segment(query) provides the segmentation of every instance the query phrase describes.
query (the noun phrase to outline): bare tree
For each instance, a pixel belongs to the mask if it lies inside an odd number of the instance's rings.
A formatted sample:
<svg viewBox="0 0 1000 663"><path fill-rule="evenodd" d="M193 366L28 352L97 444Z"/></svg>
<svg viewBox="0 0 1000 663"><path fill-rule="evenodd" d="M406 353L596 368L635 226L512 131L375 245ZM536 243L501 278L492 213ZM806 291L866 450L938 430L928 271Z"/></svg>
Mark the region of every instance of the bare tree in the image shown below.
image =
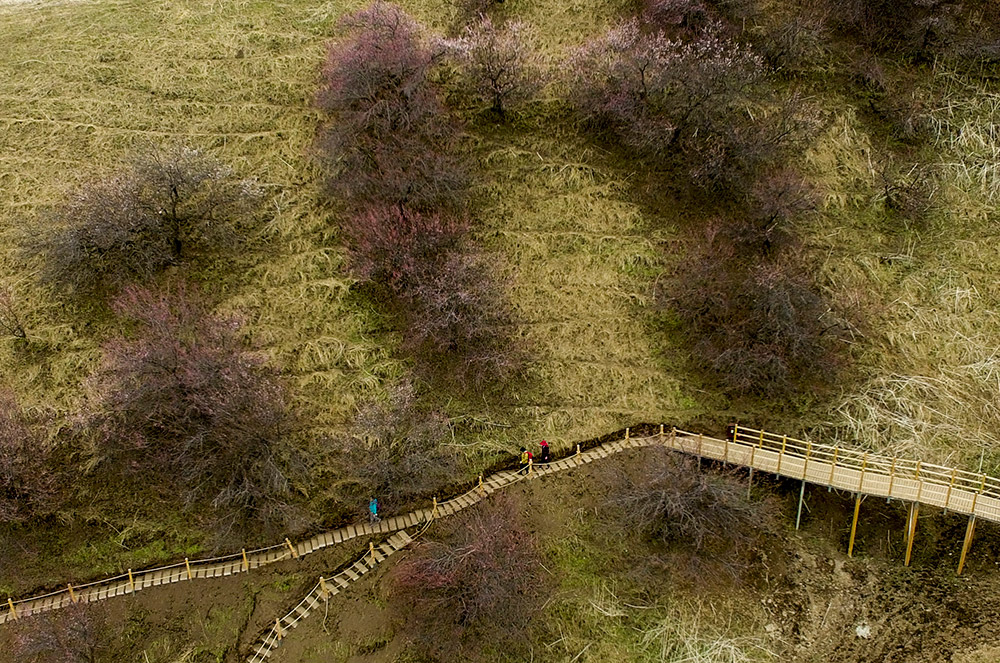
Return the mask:
<svg viewBox="0 0 1000 663"><path fill-rule="evenodd" d="M518 375L525 363L524 347L512 335L515 325L503 283L496 277L487 257L476 250L467 237L468 225L464 220L438 214L423 214L397 206L370 209L346 219L344 230L348 241L351 270L363 282L379 289L375 298L384 303L386 312L398 321L403 337L403 348L415 357L421 376L445 381L460 389L481 389L502 384Z"/></svg>
<svg viewBox="0 0 1000 663"><path fill-rule="evenodd" d="M221 537L252 523L261 537L290 523L297 514L291 502L291 489L283 456L294 456L282 440L292 426L283 387L261 358L247 351L240 340L236 321L211 314L205 301L181 284L163 293L129 286L114 303L115 312L135 325L132 335L110 339L104 346L100 369L90 382L94 398L90 419L99 434L99 452L118 469L175 489L187 506L210 503L211 525Z"/></svg>
<svg viewBox="0 0 1000 663"><path fill-rule="evenodd" d="M754 85L762 79L764 71L761 59L742 46L719 37L712 30L694 41L686 42L670 39L661 31L646 32L638 19L629 19L584 45L568 63L572 100L583 119L595 119L619 134L625 143L654 156L664 156L671 153L687 139L709 132L714 133L727 126L744 107Z"/></svg>
<svg viewBox="0 0 1000 663"><path fill-rule="evenodd" d="M33 663L97 663L109 659L119 634L113 633L107 622L106 612L101 605L75 604L31 618L28 622L14 624L12 660L21 660Z"/></svg>
<svg viewBox="0 0 1000 663"><path fill-rule="evenodd" d="M175 146L164 149L153 148L137 155L119 172L93 180L79 189L53 212L54 230L39 241L44 256L43 279L69 292L92 293L118 289L127 284L148 281L170 266L184 263L193 258L235 250L241 239L240 226L248 222L260 199L260 191L254 182L237 178L233 171L202 152L185 146Z"/></svg>
<svg viewBox="0 0 1000 663"><path fill-rule="evenodd" d="M515 21L498 26L487 15L482 15L477 22L466 27L460 38L446 42L448 49L458 57L466 84L484 101L490 104L492 110L500 119L504 119L508 110L531 99L543 85L543 62L536 46L529 26L523 22Z"/></svg>
<svg viewBox="0 0 1000 663"><path fill-rule="evenodd" d="M468 168L455 149L459 136L456 122L447 114L427 76L433 58L416 22L397 6L379 1L347 17L340 23L346 31L345 37L330 44L317 104L332 117L318 138L319 155L330 170L330 190L349 206L362 207L368 204L402 204L426 210L458 206L465 196Z"/></svg>
<svg viewBox="0 0 1000 663"><path fill-rule="evenodd" d="M696 461L665 449L657 449L644 457L638 476L621 472L611 476L606 507L619 525L661 545L665 551L678 546L696 554L690 561L696 572L715 567L737 580L749 573L758 559L756 550L766 548L766 542L780 533L780 510L775 500L767 498L754 500L748 498L745 484L733 475L698 470Z"/></svg>
<svg viewBox="0 0 1000 663"><path fill-rule="evenodd" d="M404 509L414 498L430 496L453 480L460 467L460 460L455 451L444 445L452 440L449 420L443 413L421 406L411 383L403 382L391 389L387 402L369 402L362 405L357 412L350 436L343 446L345 473L353 479L344 486L348 489L345 497L360 511L371 497L376 497L387 512Z"/></svg>
<svg viewBox="0 0 1000 663"><path fill-rule="evenodd" d="M0 522L22 522L45 512L51 507L56 491L55 477L48 464L49 452L41 438L31 426L19 406L12 392L0 388Z"/></svg>
<svg viewBox="0 0 1000 663"><path fill-rule="evenodd" d="M705 241L661 295L661 301L681 319L692 344L694 361L709 372L723 389L735 395L776 397L804 387L819 388L830 385L844 363L838 341L843 326L809 276L794 246L794 236L749 220L744 223L711 223ZM773 243L765 256L751 249Z"/></svg>
<svg viewBox="0 0 1000 663"><path fill-rule="evenodd" d="M432 655L447 660L466 660L481 647L484 637L494 644L518 653L526 638L526 632L548 589L543 574L539 572L542 562L535 539L526 529L519 514L520 506L511 496L498 494L469 513L445 541L419 544L412 555L397 566L392 575L392 592L401 614L405 616L404 625Z"/></svg>

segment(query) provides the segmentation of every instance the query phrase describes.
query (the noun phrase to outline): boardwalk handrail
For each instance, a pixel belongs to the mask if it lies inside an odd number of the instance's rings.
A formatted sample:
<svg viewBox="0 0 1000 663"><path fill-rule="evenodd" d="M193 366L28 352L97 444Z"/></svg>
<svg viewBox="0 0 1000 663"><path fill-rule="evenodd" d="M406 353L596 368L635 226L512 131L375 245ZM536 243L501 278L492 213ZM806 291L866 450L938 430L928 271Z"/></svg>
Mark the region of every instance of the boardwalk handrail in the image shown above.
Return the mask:
<svg viewBox="0 0 1000 663"><path fill-rule="evenodd" d="M1000 480L983 474L904 458L884 456L852 448L815 443L765 431L737 426L735 430L735 442L779 450L784 446L786 454L797 452L801 458L809 449L813 459L831 462L835 459L835 464L860 470L864 462L867 471L887 475L912 476L937 485L947 485L1000 498Z"/></svg>

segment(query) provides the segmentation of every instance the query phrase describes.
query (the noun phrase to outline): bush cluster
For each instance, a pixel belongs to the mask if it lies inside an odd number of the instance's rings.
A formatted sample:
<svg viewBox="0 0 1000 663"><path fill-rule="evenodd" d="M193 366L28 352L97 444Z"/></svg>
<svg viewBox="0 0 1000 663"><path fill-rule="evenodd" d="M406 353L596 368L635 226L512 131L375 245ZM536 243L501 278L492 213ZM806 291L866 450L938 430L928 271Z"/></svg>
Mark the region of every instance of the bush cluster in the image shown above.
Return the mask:
<svg viewBox="0 0 1000 663"><path fill-rule="evenodd" d="M657 545L659 551L644 563L664 566L683 579L705 582L707 578L718 578L720 571L736 582L752 574L771 543L781 532L780 507L772 498L751 500L742 481L730 474L699 471L696 460L662 449L651 449L644 456L639 475L620 472L611 475L606 508L618 526L639 534Z"/></svg>
<svg viewBox="0 0 1000 663"><path fill-rule="evenodd" d="M283 387L261 358L244 349L236 321L212 314L205 300L187 286L179 285L159 291L130 286L114 301L114 312L134 326L130 335L112 338L103 345L101 365L90 381L92 400L87 426L98 433L98 455L105 463L132 480L155 485L178 497L187 508L210 506L208 513L200 513L219 538L253 532L263 537L290 524L295 515L283 455L288 455L283 440L291 426Z"/></svg>
<svg viewBox="0 0 1000 663"><path fill-rule="evenodd" d="M329 46L318 105L332 117L320 140L320 150L331 171L331 191L348 211L342 223L352 272L388 316L400 325L404 350L415 359L419 375L462 390L502 384L517 372L523 358L509 335L513 320L503 287L470 237L466 210L468 169L459 150L459 126L446 111L428 73L437 56L450 52L460 54L468 79L500 114L526 94L530 77L522 75L522 56L516 47L519 33L516 27L499 30L485 17L460 39L447 42L438 55L410 16L394 5L378 2L343 19L345 36Z"/></svg>
<svg viewBox="0 0 1000 663"><path fill-rule="evenodd" d="M187 264L193 260L232 253L241 245L244 228L253 221L262 193L254 181L238 178L232 170L199 150L180 145L164 149L152 148L139 153L118 171L91 181L72 193L52 214L53 231L42 235L39 248L44 258L41 278L63 291L83 295L102 295L116 292L127 284L149 282L169 267Z"/></svg>
<svg viewBox="0 0 1000 663"><path fill-rule="evenodd" d="M495 495L464 517L445 540L418 544L411 556L397 566L392 575L391 585L402 625L425 651L441 661L477 659L485 644L494 650L520 653L527 639L525 633L541 606L547 587L539 571L542 560L535 540L521 521L518 502L508 495Z"/></svg>

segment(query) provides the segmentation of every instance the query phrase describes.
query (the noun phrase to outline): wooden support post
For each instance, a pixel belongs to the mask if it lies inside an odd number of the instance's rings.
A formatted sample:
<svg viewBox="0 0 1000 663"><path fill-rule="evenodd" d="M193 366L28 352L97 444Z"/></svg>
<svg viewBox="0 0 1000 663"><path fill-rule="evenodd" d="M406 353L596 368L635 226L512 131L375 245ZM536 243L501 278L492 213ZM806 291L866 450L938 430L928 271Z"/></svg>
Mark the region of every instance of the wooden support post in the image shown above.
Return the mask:
<svg viewBox="0 0 1000 663"><path fill-rule="evenodd" d="M19 619L13 602L11 598L8 598L8 604L11 616L15 620Z"/></svg>
<svg viewBox="0 0 1000 663"><path fill-rule="evenodd" d="M478 484L479 491L481 495L485 495L485 490L483 484L483 475L479 473Z"/></svg>
<svg viewBox="0 0 1000 663"><path fill-rule="evenodd" d="M286 547L287 546L291 552L293 558L298 559L299 556L295 548L288 538L285 538Z"/></svg>
<svg viewBox="0 0 1000 663"><path fill-rule="evenodd" d="M71 600L72 603L76 603L77 599L71 584L67 584L68 590Z"/></svg>
<svg viewBox="0 0 1000 663"><path fill-rule="evenodd" d="M787 436L783 434L782 440L782 444L781 449L779 453L779 457L776 472L776 474L780 476L781 472L781 467L783 458L786 448L787 440Z"/></svg>
<svg viewBox="0 0 1000 663"><path fill-rule="evenodd" d="M660 427L659 435L661 439L664 437L664 424L661 424Z"/></svg>
<svg viewBox="0 0 1000 663"><path fill-rule="evenodd" d="M894 456L890 469L890 478L888 490L888 496L887 500L892 497L892 491L894 483L895 471L897 460Z"/></svg>
<svg viewBox="0 0 1000 663"><path fill-rule="evenodd" d="M956 575L961 575L964 567L967 555L971 546L973 536L976 522L976 515L974 514L969 518L963 543Z"/></svg>
<svg viewBox="0 0 1000 663"><path fill-rule="evenodd" d="M245 547L242 550L242 557L243 561L244 571L249 571L249 562Z"/></svg>
<svg viewBox="0 0 1000 663"><path fill-rule="evenodd" d="M324 600L328 600L331 594L331 593L325 579L320 575L319 582L320 586L321 594Z"/></svg>
<svg viewBox="0 0 1000 663"><path fill-rule="evenodd" d="M576 446L576 454L578 457L581 453L581 447L579 443L577 443Z"/></svg>
<svg viewBox="0 0 1000 663"><path fill-rule="evenodd" d="M859 515L860 505L862 499L862 495L859 491L856 495L856 500L854 509L851 529L849 543L848 554L849 558L853 556L853 550L855 539L858 519Z"/></svg>
<svg viewBox="0 0 1000 663"><path fill-rule="evenodd" d="M917 523L919 510L919 502L913 502L910 507L910 516L908 521L907 540L907 544L904 563L904 566L909 566L911 558L912 548Z"/></svg>
<svg viewBox="0 0 1000 663"><path fill-rule="evenodd" d="M802 481L798 503L798 506L795 529L798 530L800 526L800 522L802 513L804 494L806 483L804 478Z"/></svg>
<svg viewBox="0 0 1000 663"><path fill-rule="evenodd" d="M625 439L626 441L630 439L630 429L628 426L625 431Z"/></svg>
<svg viewBox="0 0 1000 663"><path fill-rule="evenodd" d="M284 635L282 627L280 622L280 618L276 618L275 629L277 638L280 642L283 639Z"/></svg>
<svg viewBox="0 0 1000 663"><path fill-rule="evenodd" d="M128 572L130 590L132 594L135 594L135 586L133 574L131 569L129 567Z"/></svg>
<svg viewBox="0 0 1000 663"><path fill-rule="evenodd" d="M371 557L371 563L373 566L376 562L376 560L374 542L370 540L369 545L369 550Z"/></svg>
<svg viewBox="0 0 1000 663"><path fill-rule="evenodd" d="M193 576L188 558L185 558L185 564L188 580L192 580Z"/></svg>
<svg viewBox="0 0 1000 663"><path fill-rule="evenodd" d="M434 519L438 517L438 507L437 498L435 495L433 498L433 504L431 518Z"/></svg>

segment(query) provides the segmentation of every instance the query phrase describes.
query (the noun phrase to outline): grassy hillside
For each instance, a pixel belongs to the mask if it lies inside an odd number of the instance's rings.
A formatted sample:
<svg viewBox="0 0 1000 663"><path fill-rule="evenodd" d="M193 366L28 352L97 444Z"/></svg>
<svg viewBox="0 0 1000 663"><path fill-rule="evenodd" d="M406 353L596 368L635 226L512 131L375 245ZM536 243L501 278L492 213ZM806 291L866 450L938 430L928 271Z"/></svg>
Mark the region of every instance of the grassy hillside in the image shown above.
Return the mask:
<svg viewBox="0 0 1000 663"><path fill-rule="evenodd" d="M685 237L699 222L699 209L638 193L642 165L586 135L570 120L558 86L503 128L467 107L467 143L477 162L475 234L512 282L511 294L532 359L528 383L508 401L499 403L432 393L427 397L453 417L456 444L473 453L512 448L542 436L561 446L642 420L718 427L731 418L995 473L1000 465L1000 406L997 366L996 199L999 106L987 72L954 71L945 63L885 69L888 81L906 81L923 133L915 144L900 144L869 112L842 59L849 47L831 38L830 51L801 70L774 80L801 86L821 117L822 131L795 163L819 189L824 203L802 231L823 287L860 320L851 339L852 368L834 394L800 393L780 403L731 400L691 371L683 331L654 309L654 287L665 272L684 269ZM28 409L55 414L57 424L68 424L79 408L102 342L115 328L105 311L65 301L36 283L36 259L21 252L26 237L46 230L45 211L74 186L147 144L182 140L211 153L264 185L271 217L244 252L192 274L223 311L240 315L249 342L262 349L290 380L295 404L308 422L298 441L303 447L344 431L359 401L379 397L407 368L394 349L398 337L382 328L370 310L350 297L335 214L321 202L321 175L309 154L320 118L311 104L325 47L339 16L362 3L268 2L209 3L141 0L0 5L0 285L10 285L23 308L29 339L0 338L0 382L11 386ZM533 24L553 62L634 8L634 2L507 1L500 11ZM122 567L120 546L109 533L130 525L123 514L110 516L107 542L74 553L51 575ZM918 221L901 217L886 206L886 181L907 182L920 172L928 208ZM136 565L197 548L182 525L164 516L157 536L172 535L173 544L142 547L127 562ZM442 0L400 3L431 30L453 30L457 10Z"/></svg>

